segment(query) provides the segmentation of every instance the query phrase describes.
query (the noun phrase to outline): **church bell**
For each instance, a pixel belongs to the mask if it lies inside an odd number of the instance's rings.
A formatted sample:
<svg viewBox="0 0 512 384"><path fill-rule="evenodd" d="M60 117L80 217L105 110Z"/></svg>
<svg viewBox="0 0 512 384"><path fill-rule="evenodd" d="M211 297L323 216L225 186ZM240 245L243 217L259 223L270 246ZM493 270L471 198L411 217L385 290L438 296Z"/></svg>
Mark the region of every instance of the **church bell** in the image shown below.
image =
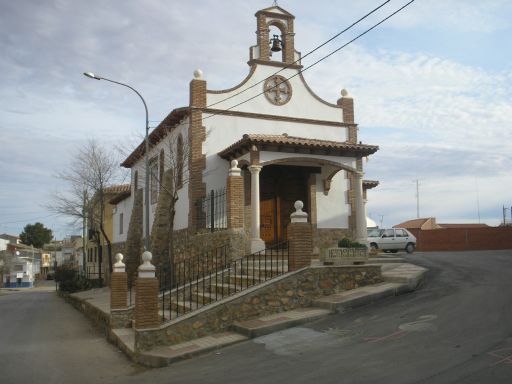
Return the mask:
<svg viewBox="0 0 512 384"><path fill-rule="evenodd" d="M273 37L274 38L270 39L271 49L272 52L278 52L282 50L282 48L283 44L278 35L273 35Z"/></svg>

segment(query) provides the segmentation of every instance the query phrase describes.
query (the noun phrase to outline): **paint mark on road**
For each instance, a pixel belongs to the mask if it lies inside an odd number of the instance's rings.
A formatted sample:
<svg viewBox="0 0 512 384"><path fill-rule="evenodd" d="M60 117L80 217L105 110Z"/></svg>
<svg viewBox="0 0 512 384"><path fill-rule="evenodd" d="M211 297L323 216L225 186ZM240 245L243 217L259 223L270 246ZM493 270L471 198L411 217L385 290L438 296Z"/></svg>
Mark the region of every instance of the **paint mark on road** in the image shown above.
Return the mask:
<svg viewBox="0 0 512 384"><path fill-rule="evenodd" d="M488 352L488 355L499 359L498 361L491 365L491 366L495 366L501 364L503 364L512 365L512 347L508 347L510 348L505 348L496 350L494 351Z"/></svg>
<svg viewBox="0 0 512 384"><path fill-rule="evenodd" d="M399 329L402 330L412 332L416 332L433 331L438 330L436 326L429 322L437 319L437 315L424 315L418 317L418 320L411 322L405 323L398 326Z"/></svg>
<svg viewBox="0 0 512 384"><path fill-rule="evenodd" d="M433 324L429 322L437 319L437 315L423 315L418 317L416 321L406 323L398 325L398 330L390 334L384 336L376 337L366 337L362 339L365 341L371 343L375 343L385 341L390 341L399 339L405 336L409 333L414 332L419 332L434 331L438 328Z"/></svg>
<svg viewBox="0 0 512 384"><path fill-rule="evenodd" d="M375 343L383 341L395 340L399 339L403 337L409 332L401 330L400 330L386 336L378 337L366 337L362 339L370 343Z"/></svg>

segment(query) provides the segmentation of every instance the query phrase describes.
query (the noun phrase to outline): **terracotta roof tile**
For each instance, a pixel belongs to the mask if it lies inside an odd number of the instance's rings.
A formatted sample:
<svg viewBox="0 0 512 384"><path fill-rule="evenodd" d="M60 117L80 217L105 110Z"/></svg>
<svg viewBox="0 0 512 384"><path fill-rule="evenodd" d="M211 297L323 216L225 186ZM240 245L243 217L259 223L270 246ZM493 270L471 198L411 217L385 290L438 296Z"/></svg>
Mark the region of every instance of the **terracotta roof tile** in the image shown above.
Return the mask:
<svg viewBox="0 0 512 384"><path fill-rule="evenodd" d="M287 147L303 148L313 150L326 150L334 152L337 155L346 152L353 154L357 154L365 156L375 153L379 148L379 146L362 144L353 144L345 142L341 142L298 137L286 135L287 134L279 135L245 134L241 139L219 153L221 157L228 159L234 158L236 153L247 153L252 145L262 146L269 145L277 145Z"/></svg>
<svg viewBox="0 0 512 384"><path fill-rule="evenodd" d="M183 107L172 110L168 115L149 135L150 148L160 142L174 126L176 126L183 118L189 114L189 108ZM130 168L134 165L136 161L143 157L145 153L145 140L143 140L137 147L120 165L126 168Z"/></svg>

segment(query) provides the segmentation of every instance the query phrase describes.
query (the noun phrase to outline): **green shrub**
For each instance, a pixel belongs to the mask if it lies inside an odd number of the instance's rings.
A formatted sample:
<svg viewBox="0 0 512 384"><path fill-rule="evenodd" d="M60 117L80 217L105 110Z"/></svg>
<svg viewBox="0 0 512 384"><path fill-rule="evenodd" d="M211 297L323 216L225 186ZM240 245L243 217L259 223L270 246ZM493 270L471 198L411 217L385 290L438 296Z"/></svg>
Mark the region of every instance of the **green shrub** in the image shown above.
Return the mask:
<svg viewBox="0 0 512 384"><path fill-rule="evenodd" d="M341 248L367 248L367 246L358 242L352 241L351 240L347 238L342 238L338 243L338 247Z"/></svg>
<svg viewBox="0 0 512 384"><path fill-rule="evenodd" d="M338 243L338 247L341 248L350 248L352 243L351 240L347 238L342 238Z"/></svg>
<svg viewBox="0 0 512 384"><path fill-rule="evenodd" d="M86 290L91 288L90 282L86 279L78 274L76 270L66 266L56 268L58 269L55 272L55 279L59 284L59 290L71 293Z"/></svg>

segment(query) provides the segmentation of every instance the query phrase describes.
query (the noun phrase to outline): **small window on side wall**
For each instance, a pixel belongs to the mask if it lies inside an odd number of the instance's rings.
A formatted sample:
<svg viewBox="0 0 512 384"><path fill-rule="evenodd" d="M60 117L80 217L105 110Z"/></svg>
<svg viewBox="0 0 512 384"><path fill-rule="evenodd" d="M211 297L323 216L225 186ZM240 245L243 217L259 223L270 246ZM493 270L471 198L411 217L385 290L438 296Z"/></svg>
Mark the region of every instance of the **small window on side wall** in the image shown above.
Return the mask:
<svg viewBox="0 0 512 384"><path fill-rule="evenodd" d="M183 138L181 134L178 136L177 143L177 163L176 161L177 168L176 170L177 172L176 186L179 190L183 185L183 176L184 154L184 150L183 145L184 147Z"/></svg>
<svg viewBox="0 0 512 384"><path fill-rule="evenodd" d="M123 227L124 215L125 214L121 213L119 215L119 234L122 235L123 233Z"/></svg>

